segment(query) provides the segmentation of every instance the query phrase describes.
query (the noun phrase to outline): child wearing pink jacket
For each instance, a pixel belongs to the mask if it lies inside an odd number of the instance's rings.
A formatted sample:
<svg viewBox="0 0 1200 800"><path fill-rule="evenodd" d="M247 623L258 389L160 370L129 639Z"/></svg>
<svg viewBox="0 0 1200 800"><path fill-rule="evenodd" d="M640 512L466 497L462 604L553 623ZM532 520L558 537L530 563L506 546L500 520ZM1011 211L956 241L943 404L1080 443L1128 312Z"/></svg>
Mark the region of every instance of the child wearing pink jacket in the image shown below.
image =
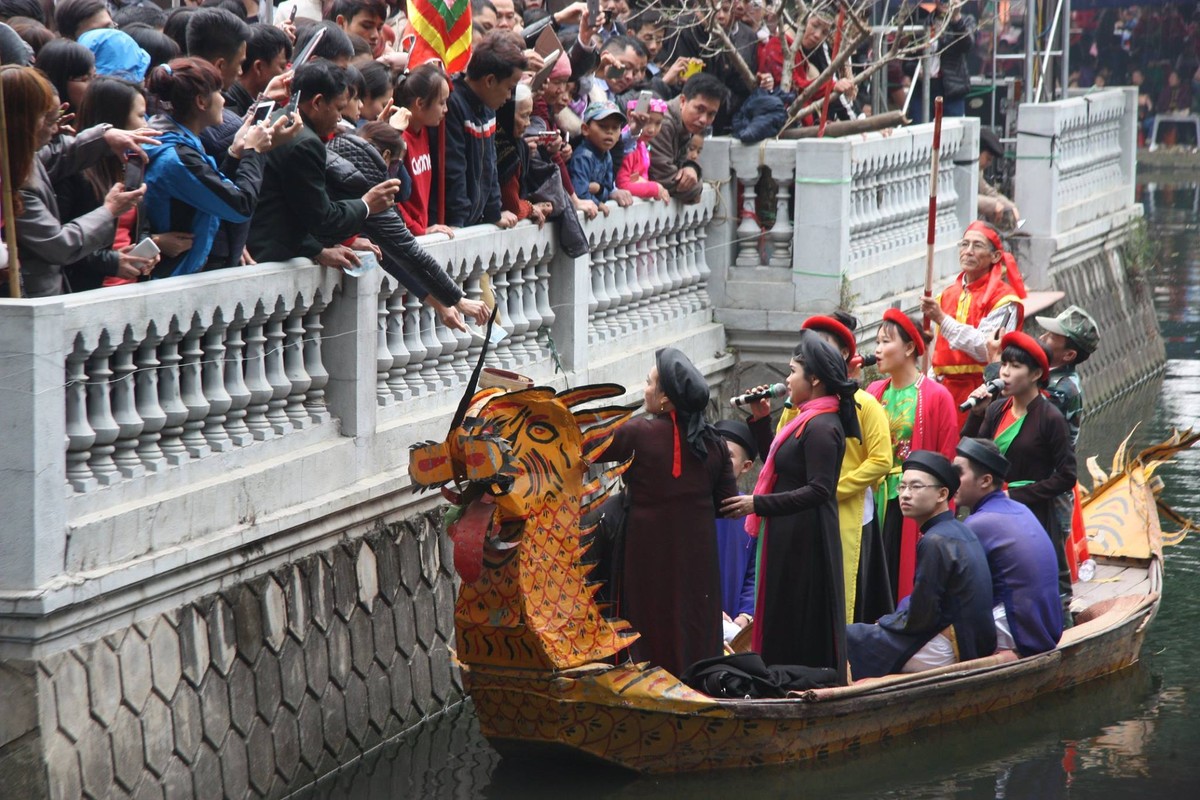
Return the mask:
<svg viewBox="0 0 1200 800"><path fill-rule="evenodd" d="M627 105L631 124L627 129L628 135L637 134L636 146L629 151L618 168L615 181L616 187L630 192L633 196L644 199L668 201L670 196L666 188L648 177L650 163L649 142L659 133L667 110L667 104L663 99L651 98L648 110L643 116L635 111L637 100L630 100Z"/></svg>

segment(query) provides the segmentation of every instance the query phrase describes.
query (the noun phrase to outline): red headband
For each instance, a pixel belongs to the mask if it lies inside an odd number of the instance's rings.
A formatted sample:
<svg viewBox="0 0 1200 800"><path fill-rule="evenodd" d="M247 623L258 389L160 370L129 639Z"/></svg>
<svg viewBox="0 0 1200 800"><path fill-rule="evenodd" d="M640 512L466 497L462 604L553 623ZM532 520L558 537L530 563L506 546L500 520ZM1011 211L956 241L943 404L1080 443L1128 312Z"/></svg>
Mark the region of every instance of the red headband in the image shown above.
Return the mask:
<svg viewBox="0 0 1200 800"><path fill-rule="evenodd" d="M1014 346L1028 353L1036 362L1042 373L1039 383L1045 383L1049 378L1050 367L1043 347L1031 336L1023 332L1015 331L1004 335L1001 340L1002 348Z"/></svg>
<svg viewBox="0 0 1200 800"><path fill-rule="evenodd" d="M985 223L979 221L975 221L970 224L966 230L968 232L975 232L983 234L989 241L997 251L1004 252L1004 246L997 232L991 227Z"/></svg>
<svg viewBox="0 0 1200 800"><path fill-rule="evenodd" d="M926 344L921 332L908 316L894 308L887 308L882 316L884 320L895 324L902 329L914 344L916 356L923 356L926 350Z"/></svg>
<svg viewBox="0 0 1200 800"><path fill-rule="evenodd" d="M850 329L833 317L819 315L808 318L802 323L801 328L811 330L828 332L838 337L849 350L849 358L853 358L857 353L856 339Z"/></svg>

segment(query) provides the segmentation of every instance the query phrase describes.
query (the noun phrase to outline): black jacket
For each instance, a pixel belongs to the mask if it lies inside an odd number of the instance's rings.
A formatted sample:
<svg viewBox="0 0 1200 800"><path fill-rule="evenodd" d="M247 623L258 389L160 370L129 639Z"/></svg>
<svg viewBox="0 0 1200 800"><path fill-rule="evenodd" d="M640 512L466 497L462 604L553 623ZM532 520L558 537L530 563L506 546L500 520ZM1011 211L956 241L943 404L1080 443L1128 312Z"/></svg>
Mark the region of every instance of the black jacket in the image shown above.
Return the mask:
<svg viewBox="0 0 1200 800"><path fill-rule="evenodd" d="M366 218L362 231L382 250L382 267L422 300L429 293L445 306L455 306L464 294L447 273L415 239L394 206ZM387 169L382 157L372 144L353 134L342 134L332 139L327 148L327 185L330 196L336 200L359 198L373 186L387 179Z"/></svg>
<svg viewBox="0 0 1200 800"><path fill-rule="evenodd" d="M467 84L462 75L453 81L445 124L446 138L445 187L454 187L447 191L445 200L446 224L457 227L497 222L500 217L501 205L494 139L496 128L496 114L487 108Z"/></svg>
<svg viewBox="0 0 1200 800"><path fill-rule="evenodd" d="M326 186L326 146L305 122L305 127L295 139L271 151L268 155L258 206L251 224L248 243L251 254L257 262L281 261L299 257L312 259L324 248L338 243L360 232L368 213L367 205L358 198L335 200L329 196Z"/></svg>

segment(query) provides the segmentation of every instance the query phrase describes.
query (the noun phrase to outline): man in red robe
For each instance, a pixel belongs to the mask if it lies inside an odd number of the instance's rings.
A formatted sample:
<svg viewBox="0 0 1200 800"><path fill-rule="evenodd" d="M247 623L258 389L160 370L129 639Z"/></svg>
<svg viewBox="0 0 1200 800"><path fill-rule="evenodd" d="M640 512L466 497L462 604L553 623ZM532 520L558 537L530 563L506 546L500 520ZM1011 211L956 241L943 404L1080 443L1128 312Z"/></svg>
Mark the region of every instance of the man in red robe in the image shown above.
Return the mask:
<svg viewBox="0 0 1200 800"><path fill-rule="evenodd" d="M922 311L938 328L932 359L933 370L939 381L950 391L956 405L962 404L983 382L983 372L988 360L987 342L1001 326L1007 332L1021 328L1024 313L1021 301L1027 294L1014 258L1005 251L999 235L991 225L977 221L969 226L958 244L958 257L962 270L953 283L937 296L922 298ZM959 426L965 421L966 412L959 412Z"/></svg>

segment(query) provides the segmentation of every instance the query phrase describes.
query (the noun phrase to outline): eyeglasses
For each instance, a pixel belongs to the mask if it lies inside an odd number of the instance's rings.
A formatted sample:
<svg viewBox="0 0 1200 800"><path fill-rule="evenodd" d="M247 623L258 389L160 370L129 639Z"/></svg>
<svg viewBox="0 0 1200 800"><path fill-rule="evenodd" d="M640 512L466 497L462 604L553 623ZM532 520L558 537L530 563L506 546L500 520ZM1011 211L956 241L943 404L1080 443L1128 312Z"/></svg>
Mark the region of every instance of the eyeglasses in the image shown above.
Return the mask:
<svg viewBox="0 0 1200 800"><path fill-rule="evenodd" d="M928 484L916 482L910 483L902 482L897 485L897 494L909 494L918 492L927 488L942 488L942 484Z"/></svg>
<svg viewBox="0 0 1200 800"><path fill-rule="evenodd" d="M971 250L979 252L987 252L991 250L992 246L986 242L972 241L963 239L956 243L959 250Z"/></svg>

